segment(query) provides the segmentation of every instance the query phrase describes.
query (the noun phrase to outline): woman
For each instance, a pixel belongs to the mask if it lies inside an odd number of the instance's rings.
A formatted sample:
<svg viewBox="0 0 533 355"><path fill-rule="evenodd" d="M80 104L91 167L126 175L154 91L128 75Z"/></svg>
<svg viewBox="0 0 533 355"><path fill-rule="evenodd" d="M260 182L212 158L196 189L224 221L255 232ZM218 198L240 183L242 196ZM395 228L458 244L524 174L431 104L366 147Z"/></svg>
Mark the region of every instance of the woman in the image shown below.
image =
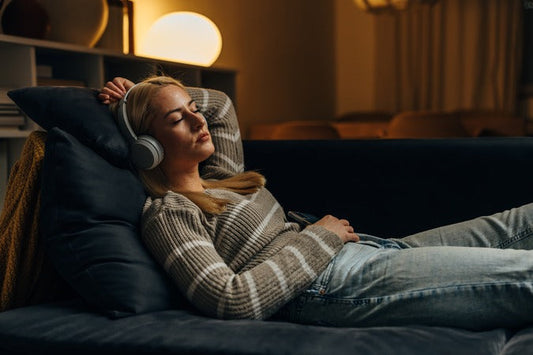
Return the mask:
<svg viewBox="0 0 533 355"><path fill-rule="evenodd" d="M329 215L304 228L288 221L282 208L264 186L263 176L253 172L242 172L242 146L238 138L236 118L230 100L221 93L184 87L173 79L157 76L135 85L124 78L116 78L102 89L100 97L103 102L112 104L120 120L126 118L136 135L150 135L161 144L165 156L155 169L138 171L149 193L142 216L142 238L149 249L193 305L207 315L220 318L245 318L264 319L274 316L295 322L343 326L426 324L476 329L522 326L533 319L533 224L533 205L528 205L488 217L484 217L399 239L383 239L356 233L348 221ZM128 117L120 117L121 110L125 109Z"/></svg>

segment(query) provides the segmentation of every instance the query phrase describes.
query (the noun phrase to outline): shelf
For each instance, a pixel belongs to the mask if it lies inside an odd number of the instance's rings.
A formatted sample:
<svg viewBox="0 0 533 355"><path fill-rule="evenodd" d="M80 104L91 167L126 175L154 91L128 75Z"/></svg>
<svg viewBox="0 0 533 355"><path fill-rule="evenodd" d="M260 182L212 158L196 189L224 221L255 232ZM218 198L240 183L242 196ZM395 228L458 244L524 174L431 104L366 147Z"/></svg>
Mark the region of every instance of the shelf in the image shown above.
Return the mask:
<svg viewBox="0 0 533 355"><path fill-rule="evenodd" d="M4 128L0 128L0 139L13 138L26 138L30 135L32 131L28 130L12 129Z"/></svg>
<svg viewBox="0 0 533 355"><path fill-rule="evenodd" d="M138 79L154 74L162 74L173 75L184 81L186 85L193 85L209 87L221 90L227 89L234 92L236 70L219 67L204 67L154 58L127 54L114 50L99 48L90 48L79 45L0 34L0 59L3 51L34 50L35 59L34 65L44 62L53 62L59 68L63 66L82 66L91 61L94 63L101 62L105 71L100 74L95 67L80 71L99 75L99 85L107 80L122 73L126 73ZM80 73L78 68L70 71L71 75L79 77ZM66 76L64 67L60 76ZM94 83L95 79L87 81ZM126 67L121 69L121 64ZM208 84L203 86L204 81Z"/></svg>
<svg viewBox="0 0 533 355"><path fill-rule="evenodd" d="M109 80L118 76L125 77L133 81L138 81L148 76L164 74L172 76L182 81L184 85L210 88L223 91L235 101L235 83L236 71L227 68L195 66L188 64L126 54L115 50L100 48L90 48L79 45L0 34L0 87L12 89L37 85L44 82L52 83L75 84L99 89ZM31 124L26 130L18 129L0 128L0 206L2 201L9 171L20 155L24 140L33 130ZM47 72L46 76L42 71Z"/></svg>
<svg viewBox="0 0 533 355"><path fill-rule="evenodd" d="M10 35L0 34L0 42L31 47L37 47L53 49L65 51L95 54L103 55L107 54L112 55L122 55L122 53L117 51L113 50L98 48L90 48L83 46L74 44L35 39Z"/></svg>

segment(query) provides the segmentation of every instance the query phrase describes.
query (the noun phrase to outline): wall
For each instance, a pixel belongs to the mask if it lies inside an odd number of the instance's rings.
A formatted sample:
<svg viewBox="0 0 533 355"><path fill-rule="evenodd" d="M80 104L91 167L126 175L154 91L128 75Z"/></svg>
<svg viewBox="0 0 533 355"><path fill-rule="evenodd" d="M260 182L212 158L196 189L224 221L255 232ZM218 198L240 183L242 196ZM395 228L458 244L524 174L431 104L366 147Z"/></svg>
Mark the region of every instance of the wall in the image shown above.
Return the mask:
<svg viewBox="0 0 533 355"><path fill-rule="evenodd" d="M249 124L298 119L332 119L336 111L334 20L335 2L328 0L271 0L265 1L245 0L135 0L135 17L136 47L151 23L164 14L174 11L194 11L204 14L216 23L222 33L223 41L222 53L214 66L232 68L238 70L236 103L242 132L245 137Z"/></svg>
<svg viewBox="0 0 533 355"><path fill-rule="evenodd" d="M375 16L363 11L356 6L353 0L335 0L335 32L336 54L336 115L354 111L376 110L376 74L376 52L377 46L376 39Z"/></svg>

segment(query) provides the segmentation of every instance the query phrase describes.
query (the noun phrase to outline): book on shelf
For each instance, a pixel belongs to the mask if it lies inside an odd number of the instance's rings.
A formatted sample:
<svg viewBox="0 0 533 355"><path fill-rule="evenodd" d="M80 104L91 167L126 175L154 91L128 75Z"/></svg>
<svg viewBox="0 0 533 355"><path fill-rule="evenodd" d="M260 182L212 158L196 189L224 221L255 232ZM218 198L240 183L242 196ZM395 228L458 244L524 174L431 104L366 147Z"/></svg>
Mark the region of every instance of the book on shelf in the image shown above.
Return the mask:
<svg viewBox="0 0 533 355"><path fill-rule="evenodd" d="M25 116L23 115L4 115L0 114L0 126L1 128L12 127L21 127L25 126L26 122Z"/></svg>
<svg viewBox="0 0 533 355"><path fill-rule="evenodd" d="M0 128L23 128L27 122L26 117L24 114L7 95L7 93L11 88L0 87Z"/></svg>
<svg viewBox="0 0 533 355"><path fill-rule="evenodd" d="M20 115L21 113L19 109L14 105L9 105L5 104L0 104L0 115Z"/></svg>
<svg viewBox="0 0 533 355"><path fill-rule="evenodd" d="M2 104L0 107L0 128L13 127L24 127L27 122L26 117L23 112L18 109L14 104L10 105L6 104Z"/></svg>

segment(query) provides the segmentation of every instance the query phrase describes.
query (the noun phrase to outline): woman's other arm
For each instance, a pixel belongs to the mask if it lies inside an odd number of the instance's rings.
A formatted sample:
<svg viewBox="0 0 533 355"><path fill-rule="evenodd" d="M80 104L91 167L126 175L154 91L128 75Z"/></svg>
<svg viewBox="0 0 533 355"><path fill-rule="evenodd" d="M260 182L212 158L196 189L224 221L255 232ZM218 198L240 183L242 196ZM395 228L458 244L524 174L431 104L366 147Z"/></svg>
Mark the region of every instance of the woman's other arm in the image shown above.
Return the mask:
<svg viewBox="0 0 533 355"><path fill-rule="evenodd" d="M144 242L190 302L206 315L218 318L229 319L243 318L252 319L264 319L269 317L291 299L308 287L342 247L343 242L339 236L327 229L318 225L309 226L300 233L294 232L294 236L290 236L282 248L266 260L243 272L236 272L229 267L218 253L206 228L208 224L200 210L192 203L178 194L169 193L162 199L152 200L148 198L143 215L142 237Z"/></svg>

